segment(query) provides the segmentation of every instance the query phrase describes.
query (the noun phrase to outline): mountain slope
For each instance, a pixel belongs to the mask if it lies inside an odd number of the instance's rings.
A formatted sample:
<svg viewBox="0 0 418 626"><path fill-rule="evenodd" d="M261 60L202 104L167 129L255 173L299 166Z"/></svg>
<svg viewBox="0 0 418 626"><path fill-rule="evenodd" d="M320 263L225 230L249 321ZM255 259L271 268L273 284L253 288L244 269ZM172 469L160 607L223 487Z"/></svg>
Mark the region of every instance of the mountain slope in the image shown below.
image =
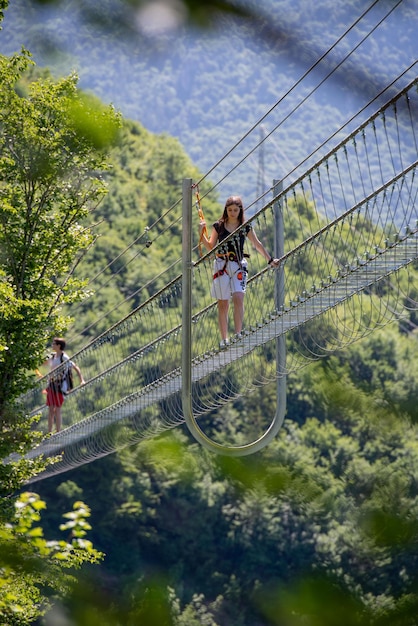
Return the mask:
<svg viewBox="0 0 418 626"><path fill-rule="evenodd" d="M251 197L271 185L272 178L281 178L317 147L418 57L418 45L415 35L418 24L418 0L395 3L380 2L335 46L330 54L317 64L318 60L369 7L361 0L350 2L323 0L317 4L301 0L265 0L261 3L251 3L260 16L255 24L225 16L209 31L183 30L153 40L135 31L127 33L118 26L111 30L83 19L76 3L68 2L60 9L40 7L27 0L15 0L8 9L0 39L0 51L9 53L23 44L32 51L37 62L65 72L75 67L80 75L80 87L93 91L106 102L113 102L125 117L138 121L149 131L177 136L194 163L205 173L212 168L256 122L271 110L265 120L211 175L213 182L224 177L251 149L255 151L220 184L221 193L227 195L236 190ZM413 70L397 83L398 88L413 78ZM254 149L261 138L271 133L262 148ZM314 65L313 69L295 89L295 83ZM341 62L342 66L325 79ZM113 5L109 0L102 9ZM50 55L58 49L60 55Z"/></svg>

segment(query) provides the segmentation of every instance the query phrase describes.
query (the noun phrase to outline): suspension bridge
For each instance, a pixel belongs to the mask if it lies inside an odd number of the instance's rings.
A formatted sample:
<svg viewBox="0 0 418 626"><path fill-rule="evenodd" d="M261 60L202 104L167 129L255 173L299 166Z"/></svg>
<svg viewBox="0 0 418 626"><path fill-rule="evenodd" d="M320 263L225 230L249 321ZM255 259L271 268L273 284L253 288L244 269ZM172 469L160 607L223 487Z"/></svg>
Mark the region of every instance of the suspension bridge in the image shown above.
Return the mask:
<svg viewBox="0 0 418 626"><path fill-rule="evenodd" d="M229 349L220 351L216 304L210 296L213 260L219 248L201 257L197 256L198 220L193 218L193 182L185 178L182 191L183 259L182 272L112 327L89 343L72 357L81 368L87 383L67 395L62 412L64 430L47 438L25 457L62 455L35 480L66 471L187 422L196 438L228 453L246 454L265 444L264 435L274 436L284 419L286 375L347 346L387 323L408 318L418 307L417 271L418 247L417 174L418 144L415 130L418 118L417 78L294 181L273 181L269 198L264 197L263 207L248 219L260 239L280 261L279 267L273 270L260 255L250 249L250 270L245 303L244 331L241 337L232 337ZM259 424L249 424L246 431L235 434L236 441L228 441L228 420L213 414L224 406L274 381L278 384L278 401L282 408L273 416L261 416ZM47 416L43 391L47 383L44 376L20 401L28 415L41 414L39 429L47 431Z"/></svg>

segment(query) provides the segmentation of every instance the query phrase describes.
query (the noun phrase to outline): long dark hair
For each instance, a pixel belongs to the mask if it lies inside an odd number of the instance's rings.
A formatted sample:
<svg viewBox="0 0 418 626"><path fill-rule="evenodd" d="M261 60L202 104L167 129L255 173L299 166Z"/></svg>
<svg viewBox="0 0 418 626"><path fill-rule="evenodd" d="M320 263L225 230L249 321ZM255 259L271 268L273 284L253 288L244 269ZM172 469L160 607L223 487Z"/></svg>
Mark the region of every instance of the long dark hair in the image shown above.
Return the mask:
<svg viewBox="0 0 418 626"><path fill-rule="evenodd" d="M226 223L228 219L227 207L233 204L235 204L241 208L238 215L238 220L241 226L244 221L244 213L243 204L242 200L240 196L230 196L226 201L223 213L221 218L219 221Z"/></svg>

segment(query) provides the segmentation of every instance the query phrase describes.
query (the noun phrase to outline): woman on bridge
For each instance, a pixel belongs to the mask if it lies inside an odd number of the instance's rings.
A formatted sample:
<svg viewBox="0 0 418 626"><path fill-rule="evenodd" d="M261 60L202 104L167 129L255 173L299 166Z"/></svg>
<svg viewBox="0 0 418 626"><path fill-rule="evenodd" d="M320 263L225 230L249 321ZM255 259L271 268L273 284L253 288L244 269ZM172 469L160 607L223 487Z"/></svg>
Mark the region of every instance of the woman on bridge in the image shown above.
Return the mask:
<svg viewBox="0 0 418 626"><path fill-rule="evenodd" d="M255 248L266 260L268 264L277 267L280 260L272 257L258 238L251 225L247 224L239 232L236 237L231 238L225 245L225 250L220 249L214 262L214 269L211 295L218 300L218 320L221 338L220 349L225 349L229 346L228 331L228 319L229 305L232 297L234 309L234 326L237 339L241 337L244 312L244 295L246 290L247 276L247 260L243 250L246 237L250 240ZM244 211L241 196L231 196L226 201L222 217L214 223L210 237L206 236L206 222L202 219L199 225L200 240L209 252L216 246L244 224Z"/></svg>
<svg viewBox="0 0 418 626"><path fill-rule="evenodd" d="M55 421L56 432L60 432L62 422L61 413L61 409L64 402L64 395L69 392L68 383L64 387L65 373L72 368L76 371L81 384L86 384L80 369L69 357L64 351L66 344L64 339L56 337L52 342L52 348L53 354L45 361L44 365L49 365L50 373L48 383L46 390L46 403L49 409L48 416L48 432L52 433L54 423ZM54 375L53 371L61 365L65 363L64 371L59 370L59 374Z"/></svg>

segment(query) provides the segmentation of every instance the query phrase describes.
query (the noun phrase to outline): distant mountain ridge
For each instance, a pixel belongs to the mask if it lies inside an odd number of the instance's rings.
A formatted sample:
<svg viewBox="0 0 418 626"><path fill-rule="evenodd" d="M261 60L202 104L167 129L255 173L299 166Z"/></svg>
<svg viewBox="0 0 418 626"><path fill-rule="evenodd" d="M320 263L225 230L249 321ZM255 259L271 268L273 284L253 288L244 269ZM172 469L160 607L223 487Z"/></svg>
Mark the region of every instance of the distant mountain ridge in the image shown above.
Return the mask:
<svg viewBox="0 0 418 626"><path fill-rule="evenodd" d="M82 21L74 3L69 2L59 9L38 6L27 0L15 0L6 12L3 31L0 35L0 52L9 54L24 45L32 52L37 63L67 73L75 66L80 76L80 87L92 91L106 102L113 102L125 117L138 121L151 132L168 134L178 138L194 163L204 172L208 171L271 109L270 114L211 176L214 181L221 179L250 151L255 150L220 186L220 194L225 195L238 190L251 199L270 186L273 178L280 178L297 165L414 60L418 59L418 45L415 34L418 30L418 0L404 1L384 20L392 5L380 1L295 90L294 85L306 72L368 7L363 0L349 2L327 0L317 3L289 0L266 0L262 3L252 3L264 17L264 25L255 26L225 17L215 30L204 32L184 32L155 41L129 36L118 28L112 33ZM326 76L357 46L363 37L365 42L325 81ZM413 69L395 87L404 86L413 76ZM50 57L55 44L61 51L58 56ZM271 133L260 149L255 148L262 138Z"/></svg>

